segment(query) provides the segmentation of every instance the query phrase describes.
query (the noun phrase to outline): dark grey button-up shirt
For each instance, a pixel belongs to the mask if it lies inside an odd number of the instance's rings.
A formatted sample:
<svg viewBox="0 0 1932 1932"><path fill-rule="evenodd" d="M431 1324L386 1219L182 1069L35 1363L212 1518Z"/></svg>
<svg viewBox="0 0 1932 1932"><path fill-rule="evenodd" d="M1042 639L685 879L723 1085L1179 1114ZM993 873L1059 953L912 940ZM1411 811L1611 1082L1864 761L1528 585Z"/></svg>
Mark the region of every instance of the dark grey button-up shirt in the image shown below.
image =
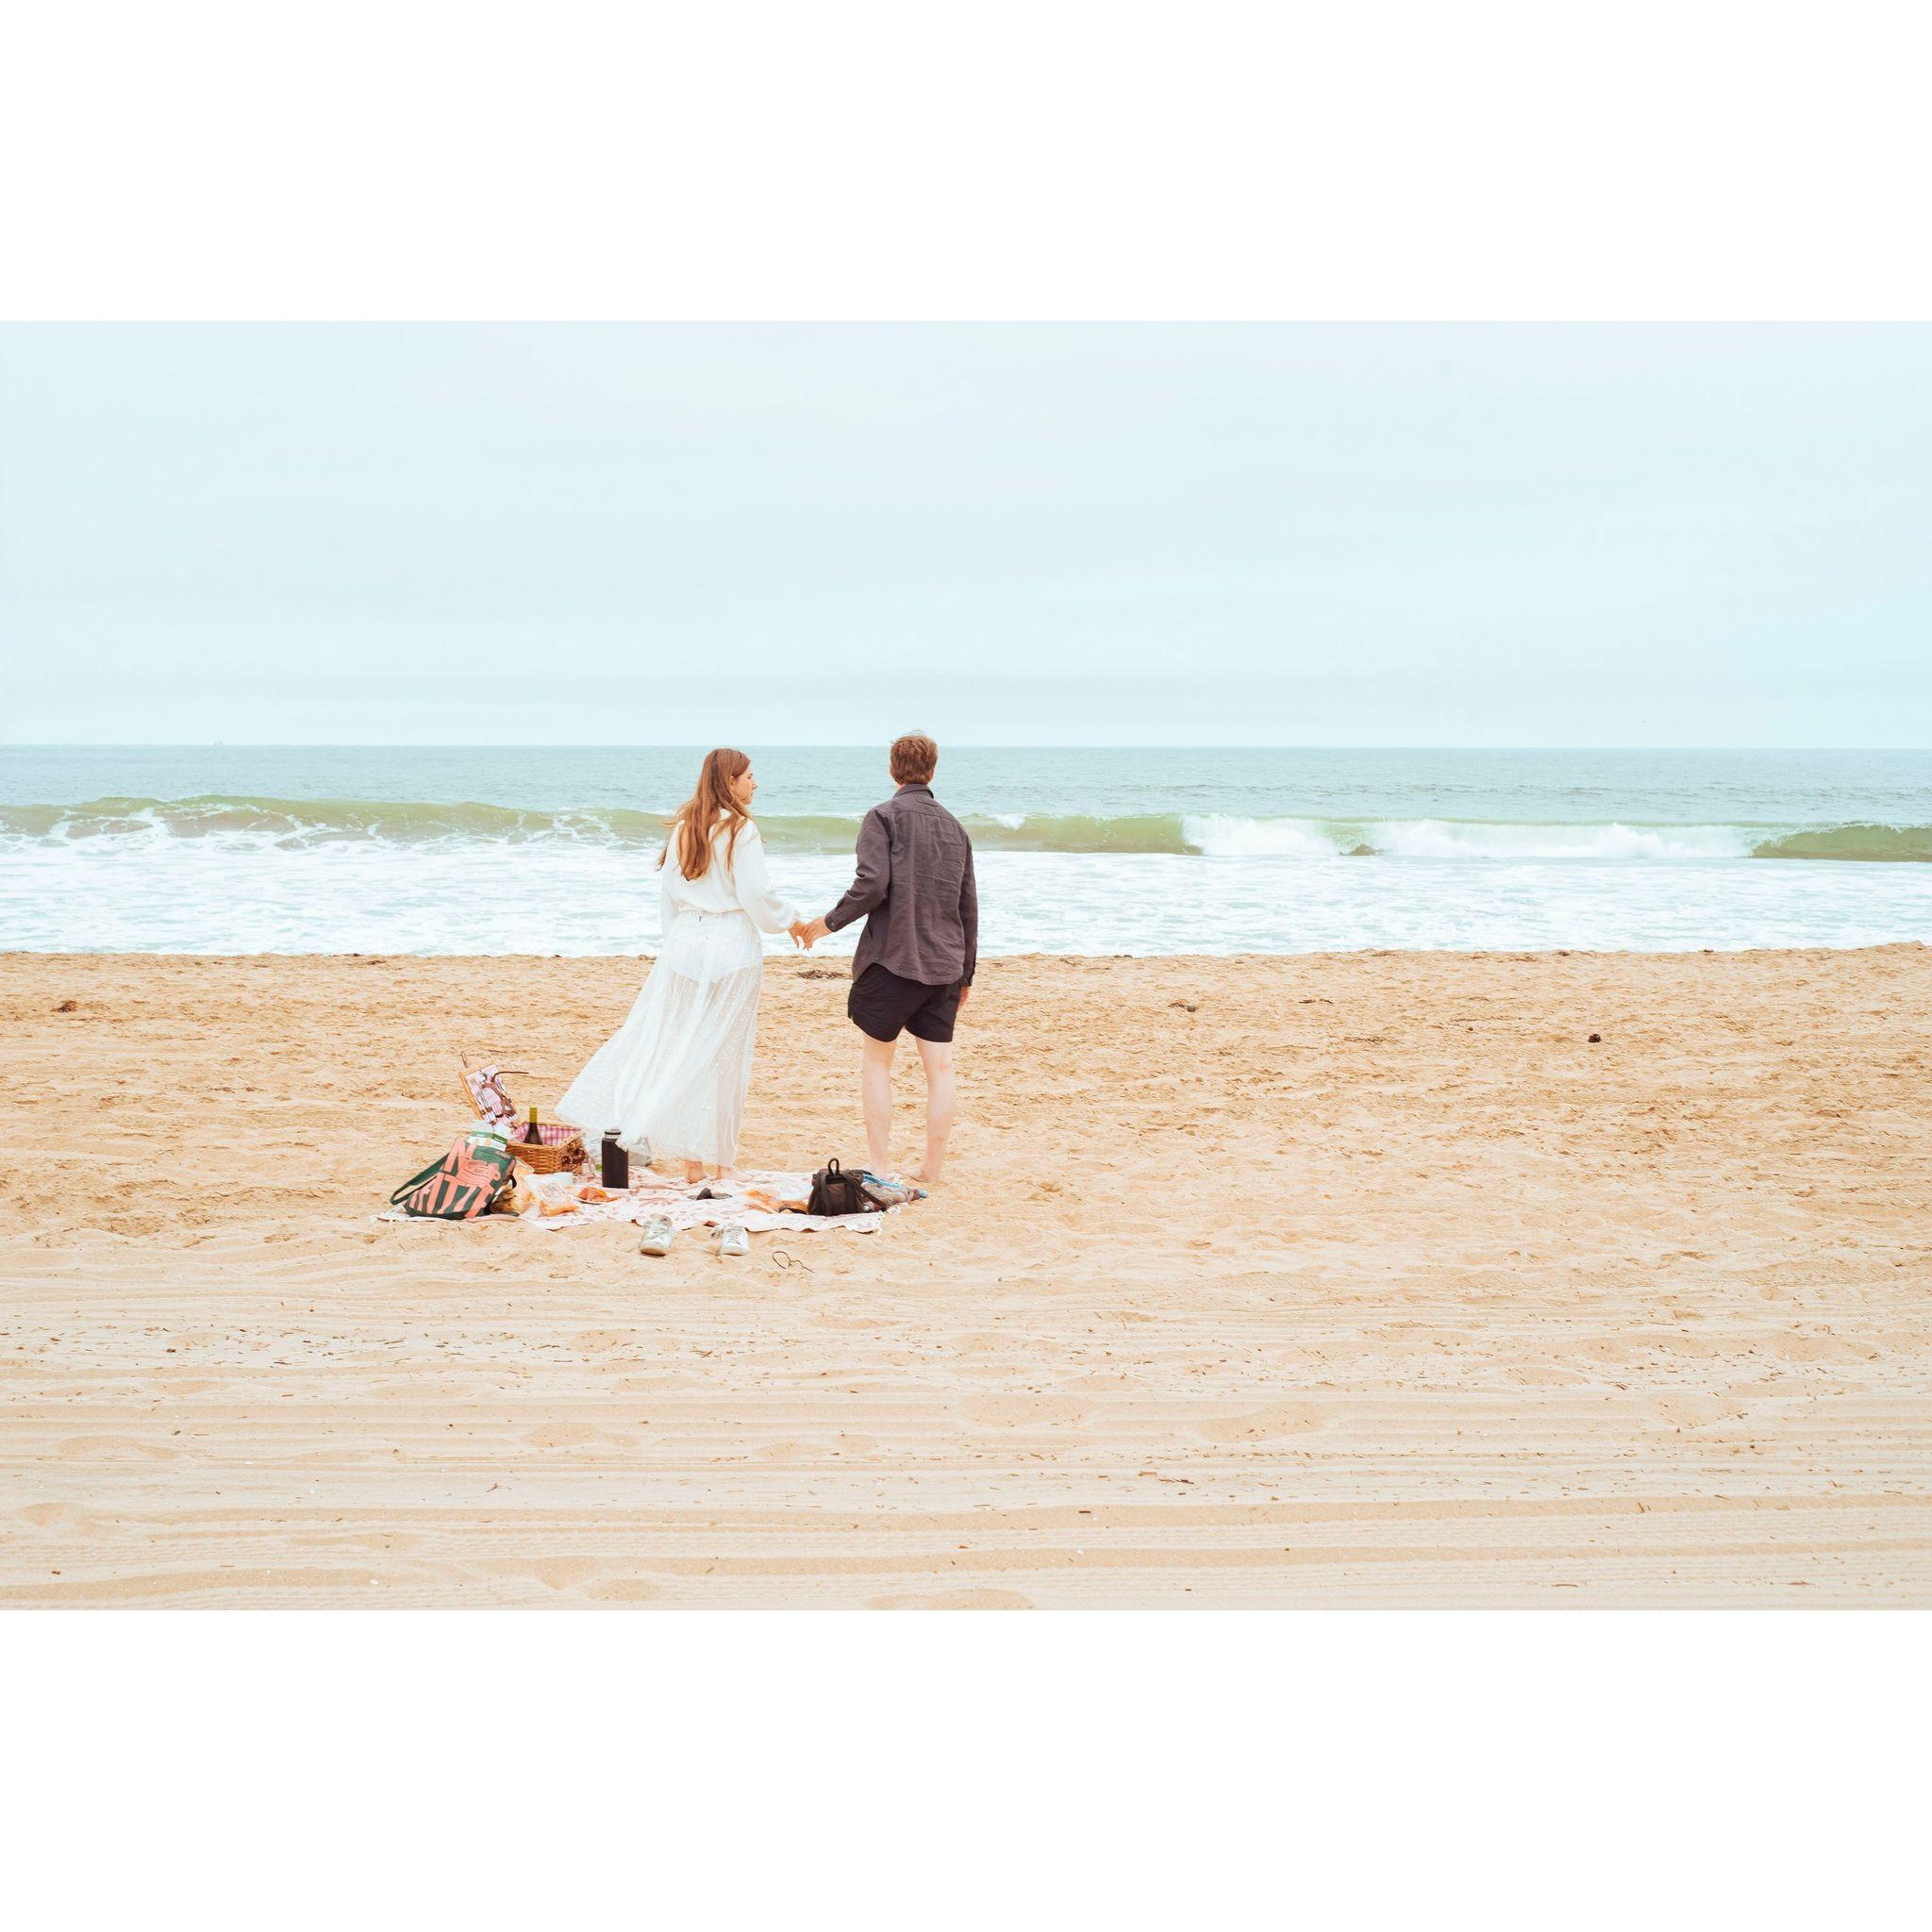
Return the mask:
<svg viewBox="0 0 1932 1932"><path fill-rule="evenodd" d="M855 977L874 963L906 979L935 986L972 982L976 966L977 908L972 845L965 829L924 784L908 784L864 817L858 839L856 881L825 918L828 927L837 931L863 915L867 921L852 965Z"/></svg>

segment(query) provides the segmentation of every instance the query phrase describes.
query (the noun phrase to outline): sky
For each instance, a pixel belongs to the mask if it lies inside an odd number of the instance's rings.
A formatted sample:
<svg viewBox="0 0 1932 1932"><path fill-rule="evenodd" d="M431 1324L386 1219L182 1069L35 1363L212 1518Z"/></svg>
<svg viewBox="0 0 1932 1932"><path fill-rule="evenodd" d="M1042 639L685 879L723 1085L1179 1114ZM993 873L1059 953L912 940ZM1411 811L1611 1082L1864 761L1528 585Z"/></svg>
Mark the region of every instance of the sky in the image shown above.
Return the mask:
<svg viewBox="0 0 1932 1932"><path fill-rule="evenodd" d="M853 743L919 727L956 744L1932 745L1932 326L986 325L14 325L0 332L0 742Z"/></svg>

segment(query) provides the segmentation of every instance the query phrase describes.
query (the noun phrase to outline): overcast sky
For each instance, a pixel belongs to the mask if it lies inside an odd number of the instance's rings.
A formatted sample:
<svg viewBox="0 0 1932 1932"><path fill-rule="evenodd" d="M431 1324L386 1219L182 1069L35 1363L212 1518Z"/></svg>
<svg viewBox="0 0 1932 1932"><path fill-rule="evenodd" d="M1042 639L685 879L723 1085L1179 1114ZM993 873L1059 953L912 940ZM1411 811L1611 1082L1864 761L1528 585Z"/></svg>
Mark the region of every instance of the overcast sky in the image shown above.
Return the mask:
<svg viewBox="0 0 1932 1932"><path fill-rule="evenodd" d="M1344 327L1151 325L768 326L58 326L0 328L0 741L857 742L919 725L955 742L1429 744L1932 744L1932 328Z"/></svg>

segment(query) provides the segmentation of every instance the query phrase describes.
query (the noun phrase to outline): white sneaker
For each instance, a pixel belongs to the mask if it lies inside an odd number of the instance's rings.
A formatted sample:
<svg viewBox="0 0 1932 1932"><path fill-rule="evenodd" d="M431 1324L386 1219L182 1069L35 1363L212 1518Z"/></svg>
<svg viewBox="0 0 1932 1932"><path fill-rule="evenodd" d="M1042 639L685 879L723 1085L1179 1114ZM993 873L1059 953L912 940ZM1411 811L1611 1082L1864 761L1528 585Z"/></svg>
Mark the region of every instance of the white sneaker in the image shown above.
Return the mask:
<svg viewBox="0 0 1932 1932"><path fill-rule="evenodd" d="M733 1224L723 1227L717 1237L717 1250L720 1259L737 1259L748 1257L750 1247L748 1231L743 1225Z"/></svg>
<svg viewBox="0 0 1932 1932"><path fill-rule="evenodd" d="M639 1252L648 1256L664 1256L670 1252L675 1240L675 1228L667 1217L658 1216L645 1221L641 1227Z"/></svg>

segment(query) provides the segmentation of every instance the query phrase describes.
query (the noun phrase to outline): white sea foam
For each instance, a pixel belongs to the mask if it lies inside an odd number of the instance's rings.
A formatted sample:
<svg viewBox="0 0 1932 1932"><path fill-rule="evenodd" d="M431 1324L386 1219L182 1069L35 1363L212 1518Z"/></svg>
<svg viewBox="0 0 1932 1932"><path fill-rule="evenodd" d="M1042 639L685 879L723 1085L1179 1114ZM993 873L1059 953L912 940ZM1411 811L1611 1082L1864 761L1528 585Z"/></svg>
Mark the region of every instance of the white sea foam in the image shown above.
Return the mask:
<svg viewBox="0 0 1932 1932"><path fill-rule="evenodd" d="M1419 858L1557 859L1641 859L1665 861L1749 858L1754 835L1741 828L1718 825L1632 826L1622 824L1475 824L1439 820L1421 820L1365 826L1365 841L1379 855Z"/></svg>
<svg viewBox="0 0 1932 1932"><path fill-rule="evenodd" d="M1190 814L1183 821L1183 837L1190 850L1210 857L1266 857L1318 859L1370 856L1423 859L1598 859L1675 861L1748 858L1764 829L1720 825L1643 826L1620 824L1555 824L1487 823L1435 820L1347 822Z"/></svg>
<svg viewBox="0 0 1932 1932"><path fill-rule="evenodd" d="M1341 856L1346 849L1332 830L1317 821L1288 818L1260 819L1217 814L1189 814L1182 821L1183 837L1190 849L1208 856L1234 858L1263 857L1304 858L1330 858Z"/></svg>
<svg viewBox="0 0 1932 1932"><path fill-rule="evenodd" d="M1279 857L981 852L978 866L983 951L1127 954L1341 951L1368 947L1479 949L1839 946L1932 938L1932 900L1918 867L1838 861L1577 862L1573 858L1286 861ZM605 843L439 843L404 855L377 841L339 841L307 848L174 838L133 851L107 839L16 849L0 860L0 949L217 953L273 952L637 954L658 945L656 877L649 852ZM851 879L850 857L774 854L776 885L807 908L829 907ZM850 928L820 950L849 952Z"/></svg>

